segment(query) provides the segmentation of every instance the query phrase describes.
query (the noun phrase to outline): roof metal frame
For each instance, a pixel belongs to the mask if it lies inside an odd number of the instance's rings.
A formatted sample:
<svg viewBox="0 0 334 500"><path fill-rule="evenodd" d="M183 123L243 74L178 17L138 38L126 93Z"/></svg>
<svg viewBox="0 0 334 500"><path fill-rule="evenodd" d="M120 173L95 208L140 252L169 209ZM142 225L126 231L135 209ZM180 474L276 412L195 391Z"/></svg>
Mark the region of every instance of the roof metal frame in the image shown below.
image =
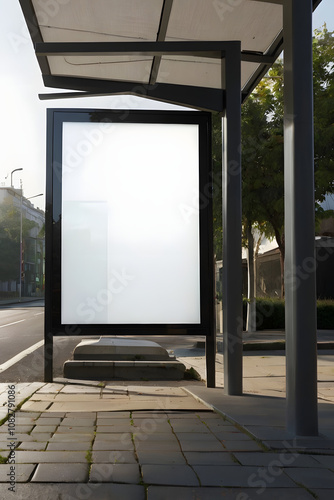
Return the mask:
<svg viewBox="0 0 334 500"><path fill-rule="evenodd" d="M43 75L43 83L47 86L92 92L88 95L115 94L129 94L146 97L152 99L173 103L210 111L223 112L225 108L225 90L191 86L167 84L162 83L148 84L133 82L113 81L88 78L67 77ZM35 49L37 57L44 57L48 55L74 55L78 56L97 55L138 55L153 56L154 60L166 54L171 55L184 55L220 59L223 65L227 53L234 53L240 60L240 42L233 41L223 42L199 42L81 42L35 43ZM64 93L40 96L45 99L56 98L64 98ZM246 56L248 61L252 56L249 52ZM258 59L261 55L255 53L254 58Z"/></svg>
<svg viewBox="0 0 334 500"><path fill-rule="evenodd" d="M225 107L225 90L190 86L167 84L158 84L152 85L135 82L120 82L96 79L43 75L43 82L46 87L75 90L82 92L43 94L38 95L41 100L80 97L110 95L133 95L159 101L186 106L193 108L210 111L221 112Z"/></svg>
<svg viewBox="0 0 334 500"><path fill-rule="evenodd" d="M124 94L137 95L204 110L220 112L224 110L222 104L225 100L223 90L209 88L157 83L157 77L162 55L184 54L196 56L217 58L221 57L219 44L231 42L164 42L174 0L164 0L162 8L160 22L155 42L127 42L121 43L115 42L73 43L44 43L36 17L35 11L31 0L19 0L32 40L35 45L37 59L41 69L45 86L50 87L81 91L76 95L72 92L42 94L38 95L41 100L80 97ZM52 75L47 56L63 54L82 55L114 54L121 55L130 53L134 55L139 54L154 55L148 84L110 80L56 76ZM249 95L273 64L284 48L283 29L265 53L246 51L241 51L241 60L261 64L242 90L242 102ZM258 2L284 5L286 0L256 0ZM322 0L313 0L313 10L320 4ZM186 47L181 44L194 44L192 49ZM176 52L172 51L172 43Z"/></svg>

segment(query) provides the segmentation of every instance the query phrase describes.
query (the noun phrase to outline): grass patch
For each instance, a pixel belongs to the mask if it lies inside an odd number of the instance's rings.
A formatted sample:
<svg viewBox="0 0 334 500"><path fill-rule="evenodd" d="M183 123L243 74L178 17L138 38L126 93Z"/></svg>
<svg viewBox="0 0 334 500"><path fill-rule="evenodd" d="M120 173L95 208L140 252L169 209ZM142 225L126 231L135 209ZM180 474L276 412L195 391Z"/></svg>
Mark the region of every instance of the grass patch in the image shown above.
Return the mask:
<svg viewBox="0 0 334 500"><path fill-rule="evenodd" d="M189 380L196 380L200 381L202 380L200 374L192 367L190 368L185 370L184 375L184 379Z"/></svg>
<svg viewBox="0 0 334 500"><path fill-rule="evenodd" d="M2 456L1 454L0 457L0 464L5 464L7 462L7 458Z"/></svg>
<svg viewBox="0 0 334 500"><path fill-rule="evenodd" d="M86 453L85 457L87 462L89 465L92 464L92 451L90 450L89 449Z"/></svg>

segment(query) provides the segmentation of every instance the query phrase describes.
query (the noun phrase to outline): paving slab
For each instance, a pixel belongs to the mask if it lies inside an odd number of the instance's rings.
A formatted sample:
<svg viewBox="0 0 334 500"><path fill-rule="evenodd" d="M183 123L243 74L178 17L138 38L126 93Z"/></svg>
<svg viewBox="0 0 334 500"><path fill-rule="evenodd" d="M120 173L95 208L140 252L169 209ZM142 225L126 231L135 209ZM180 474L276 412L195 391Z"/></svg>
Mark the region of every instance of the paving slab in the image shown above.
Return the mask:
<svg viewBox="0 0 334 500"><path fill-rule="evenodd" d="M204 440L198 441L194 441L190 439L191 440L184 441L181 443L181 447L183 452L188 452L192 451L201 452L216 452L223 451L224 447L222 443L221 444L218 440L207 442L209 441Z"/></svg>
<svg viewBox="0 0 334 500"><path fill-rule="evenodd" d="M165 500L167 499L180 500L260 500L314 500L314 497L306 491L301 489L292 489L280 488L278 489L268 488L260 495L251 489L239 488L241 489L228 488L230 489L213 487L207 488L200 487L196 488L186 487L158 486L149 486L147 500ZM327 498L322 500L331 500L332 496Z"/></svg>
<svg viewBox="0 0 334 500"><path fill-rule="evenodd" d="M59 434L58 433L54 434L50 440L52 442L83 442L92 441L94 437L94 432L92 431L91 433L87 434L77 433L79 434L74 434L69 433Z"/></svg>
<svg viewBox="0 0 334 500"><path fill-rule="evenodd" d="M148 440L144 441L140 441L136 442L136 451L143 450L149 451L154 450L160 450L161 452L170 451L180 451L180 446L177 440Z"/></svg>
<svg viewBox="0 0 334 500"><path fill-rule="evenodd" d="M230 451L236 452L237 451L263 451L263 448L261 444L256 442L252 440L247 441L243 440L239 441L235 440L221 440L221 442L226 449Z"/></svg>
<svg viewBox="0 0 334 500"><path fill-rule="evenodd" d="M283 469L279 470L275 469L275 475L270 473L269 469L255 467L241 466L235 466L223 467L219 465L194 465L193 467L200 480L202 486L243 487L252 487L257 488L270 486L272 488L284 488L297 487L294 481L284 474Z"/></svg>
<svg viewBox="0 0 334 500"><path fill-rule="evenodd" d="M1 440L2 434L8 435L10 431L11 432L18 433L28 433L33 429L34 425L33 423L32 423L28 425L23 425L17 424L16 419L15 421L15 425L13 426L8 427L7 422L4 423L0 428L0 438Z"/></svg>
<svg viewBox="0 0 334 500"><path fill-rule="evenodd" d="M209 433L193 432L194 433L180 432L175 432L177 439L182 443L180 444L191 441L199 442L203 441L207 443L216 443L220 441L213 434Z"/></svg>
<svg viewBox="0 0 334 500"><path fill-rule="evenodd" d="M144 441L150 441L148 442L156 441L160 442L167 441L178 442L178 441L177 437L173 434L171 429L169 433L163 432L165 433L158 432L146 433L146 434L141 432L135 433L134 432L133 437L135 444L137 444Z"/></svg>
<svg viewBox="0 0 334 500"><path fill-rule="evenodd" d="M57 434L66 434L70 433L81 434L88 434L93 430L94 432L95 426L93 425L84 427L82 426L74 426L76 425L71 426L67 426L63 425L64 426L59 426L57 429Z"/></svg>
<svg viewBox="0 0 334 500"><path fill-rule="evenodd" d="M126 450L93 450L92 455L92 459L94 463L103 463L112 464L116 463L127 464L133 464L137 463L136 456L134 451Z"/></svg>
<svg viewBox="0 0 334 500"><path fill-rule="evenodd" d="M97 417L97 425L102 426L114 426L114 427L118 426L131 425L130 415L126 416L128 417L118 418L114 417L114 418L109 417L103 418L100 416Z"/></svg>
<svg viewBox="0 0 334 500"><path fill-rule="evenodd" d="M15 423L17 426L26 425L34 425L36 419L33 417L29 416L29 414L23 413L19 412L21 411L16 411L18 412L15 412Z"/></svg>
<svg viewBox="0 0 334 500"><path fill-rule="evenodd" d="M241 452L235 452L234 455L241 465L252 466L288 467L322 467L322 463L311 456L300 454L284 452L279 453ZM334 464L334 457L327 457L333 459L333 466Z"/></svg>
<svg viewBox="0 0 334 500"><path fill-rule="evenodd" d="M130 411L113 411L111 412L98 412L97 415L97 421L107 419L113 420L116 419L120 419L121 422L124 419L129 419L130 417Z"/></svg>
<svg viewBox="0 0 334 500"><path fill-rule="evenodd" d="M228 432L224 431L212 431L213 435L219 440L224 442L227 441L238 441L238 442L242 441L246 442L254 441L254 439L245 433L238 431L234 431L231 429L232 430Z"/></svg>
<svg viewBox="0 0 334 500"><path fill-rule="evenodd" d="M187 464L185 457L181 451L165 451L162 453L158 450L138 450L136 451L140 465L150 464L154 465L158 464L165 465L169 464L172 465L180 464L185 465Z"/></svg>
<svg viewBox="0 0 334 500"><path fill-rule="evenodd" d="M42 416L37 419L34 419L34 421L35 425L42 426L59 425L62 419L61 417L46 417Z"/></svg>
<svg viewBox="0 0 334 500"><path fill-rule="evenodd" d="M90 426L94 425L96 421L96 417L86 418L80 418L82 417L76 418L70 417L66 417L61 421L60 425L60 429L64 426L70 426L83 427Z"/></svg>
<svg viewBox="0 0 334 500"><path fill-rule="evenodd" d="M62 394L79 394L77 393L84 394L100 394L101 390L101 387L99 387L99 382L95 382L95 386L91 386L93 385L87 381L87 385L77 384L66 384L60 392Z"/></svg>
<svg viewBox="0 0 334 500"><path fill-rule="evenodd" d="M55 394L62 390L64 388L64 384L52 383L47 383L37 391L35 391L39 394L44 394L42 393L50 394L55 393Z"/></svg>
<svg viewBox="0 0 334 500"><path fill-rule="evenodd" d="M25 442L21 442L17 449L19 450L23 450L40 451L45 449L47 445L47 441L42 442L32 441L27 441Z"/></svg>
<svg viewBox="0 0 334 500"><path fill-rule="evenodd" d="M91 445L91 441L75 442L71 442L67 441L65 442L49 442L46 449L48 451L82 451L86 451L90 449Z"/></svg>
<svg viewBox="0 0 334 500"><path fill-rule="evenodd" d="M236 465L235 458L234 460L233 455L225 451L221 452L213 452L184 452L184 455L189 465Z"/></svg>
<svg viewBox="0 0 334 500"><path fill-rule="evenodd" d="M86 463L86 451L66 451L16 451L15 457L16 463Z"/></svg>
<svg viewBox="0 0 334 500"><path fill-rule="evenodd" d="M33 429L32 428L31 435L37 434L48 433L54 433L58 426L58 424L55 424L51 425L36 425ZM28 432L30 431L25 431Z"/></svg>
<svg viewBox="0 0 334 500"><path fill-rule="evenodd" d="M41 400L36 401L32 401L28 400L28 401L24 403L20 409L20 411L37 412L42 412L46 410L51 404L51 402L49 401L39 401Z"/></svg>
<svg viewBox="0 0 334 500"><path fill-rule="evenodd" d="M126 483L133 484L137 484L141 481L141 477L138 464L108 464L104 463L102 464L93 464L91 469L90 476L90 482L96 482L98 483L103 482Z"/></svg>
<svg viewBox="0 0 334 500"><path fill-rule="evenodd" d="M32 433L25 436L29 436L33 441L48 441L53 435L53 433L41 432L35 432L37 433ZM18 435L16 435L17 439L21 441L23 441L23 439L19 439ZM27 439L25 440L29 440L31 439Z"/></svg>
<svg viewBox="0 0 334 500"><path fill-rule="evenodd" d="M17 489L13 495L13 499L18 500L75 500L79 499L98 500L146 500L145 486L136 485L116 484L81 483L69 484L45 483L43 484L33 483L21 484L17 485ZM0 498L8 499L8 487L5 483L0 486Z"/></svg>
<svg viewBox="0 0 334 500"><path fill-rule="evenodd" d="M186 421L180 420L180 422L174 420L174 419L170 419L170 424L174 431L178 433L178 432L183 433L188 433L190 434L196 432L194 433L202 432L208 434L212 431L206 426L206 425L199 421L189 422L187 419Z"/></svg>
<svg viewBox="0 0 334 500"><path fill-rule="evenodd" d="M128 441L122 442L121 439L114 441L113 441L109 439L107 440L100 440L102 441L95 440L93 446L93 451L103 451L107 450L112 451L131 451L134 449L133 445L131 441Z"/></svg>
<svg viewBox="0 0 334 500"><path fill-rule="evenodd" d="M31 480L33 482L46 482L48 483L57 482L61 483L66 482L74 483L72 482L86 482L88 479L88 463L42 463L38 465L36 470Z"/></svg>
<svg viewBox="0 0 334 500"><path fill-rule="evenodd" d="M312 489L315 488L322 489L326 489L330 488L334 490L334 472L327 469L322 469L316 468L312 469L308 468L287 468L283 471L292 479L300 484L302 484L308 488Z"/></svg>
<svg viewBox="0 0 334 500"><path fill-rule="evenodd" d="M144 482L150 484L170 485L191 486L199 486L198 480L193 470L187 465L162 465L142 465L142 473Z"/></svg>
<svg viewBox="0 0 334 500"><path fill-rule="evenodd" d="M15 464L15 482L19 483L28 481L34 470L37 464ZM10 477L7 475L11 473L10 464L0 464L0 482L4 482L7 483L7 496L8 494L8 485ZM4 499L9 497L5 496L1 497L1 494L0 497Z"/></svg>
<svg viewBox="0 0 334 500"><path fill-rule="evenodd" d="M100 442L112 441L113 442L121 442L127 444L131 443L132 441L132 436L130 432L122 432L120 433L100 433L96 434L95 443Z"/></svg>
<svg viewBox="0 0 334 500"><path fill-rule="evenodd" d="M118 425L98 425L96 428L96 433L98 434L103 433L101 434L110 433L129 433L134 432L136 428L129 422L128 424Z"/></svg>

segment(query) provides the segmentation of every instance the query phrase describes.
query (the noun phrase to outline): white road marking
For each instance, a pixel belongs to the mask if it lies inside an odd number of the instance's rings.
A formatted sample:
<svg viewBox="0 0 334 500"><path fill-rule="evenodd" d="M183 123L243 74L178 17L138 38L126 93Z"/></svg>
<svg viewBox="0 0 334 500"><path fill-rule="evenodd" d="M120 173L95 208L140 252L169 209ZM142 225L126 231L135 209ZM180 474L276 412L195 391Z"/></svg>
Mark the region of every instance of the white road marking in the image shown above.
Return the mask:
<svg viewBox="0 0 334 500"><path fill-rule="evenodd" d="M44 312L38 312L40 313L35 313L34 316L36 316L44 314Z"/></svg>
<svg viewBox="0 0 334 500"><path fill-rule="evenodd" d="M2 328L16 324L26 321L25 320L24 318L23 320L21 320L7 324L3 325L0 326L0 328Z"/></svg>
<svg viewBox="0 0 334 500"><path fill-rule="evenodd" d="M0 366L0 373L1 373L6 370L31 353L40 347L44 344L44 340L42 340L37 343L26 349L15 356L1 365Z"/></svg>

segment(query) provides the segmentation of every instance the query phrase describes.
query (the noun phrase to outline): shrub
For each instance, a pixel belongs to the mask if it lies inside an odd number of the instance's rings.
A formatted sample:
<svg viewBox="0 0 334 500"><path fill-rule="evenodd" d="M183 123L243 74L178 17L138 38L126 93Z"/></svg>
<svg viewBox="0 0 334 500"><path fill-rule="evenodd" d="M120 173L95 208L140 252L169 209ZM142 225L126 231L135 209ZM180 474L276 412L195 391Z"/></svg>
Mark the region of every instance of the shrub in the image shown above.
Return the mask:
<svg viewBox="0 0 334 500"><path fill-rule="evenodd" d="M278 329L285 329L285 303L283 299L260 298L256 298L256 326L257 330ZM334 329L334 300L317 300L317 329ZM243 299L243 327L246 328L247 306L247 299Z"/></svg>

